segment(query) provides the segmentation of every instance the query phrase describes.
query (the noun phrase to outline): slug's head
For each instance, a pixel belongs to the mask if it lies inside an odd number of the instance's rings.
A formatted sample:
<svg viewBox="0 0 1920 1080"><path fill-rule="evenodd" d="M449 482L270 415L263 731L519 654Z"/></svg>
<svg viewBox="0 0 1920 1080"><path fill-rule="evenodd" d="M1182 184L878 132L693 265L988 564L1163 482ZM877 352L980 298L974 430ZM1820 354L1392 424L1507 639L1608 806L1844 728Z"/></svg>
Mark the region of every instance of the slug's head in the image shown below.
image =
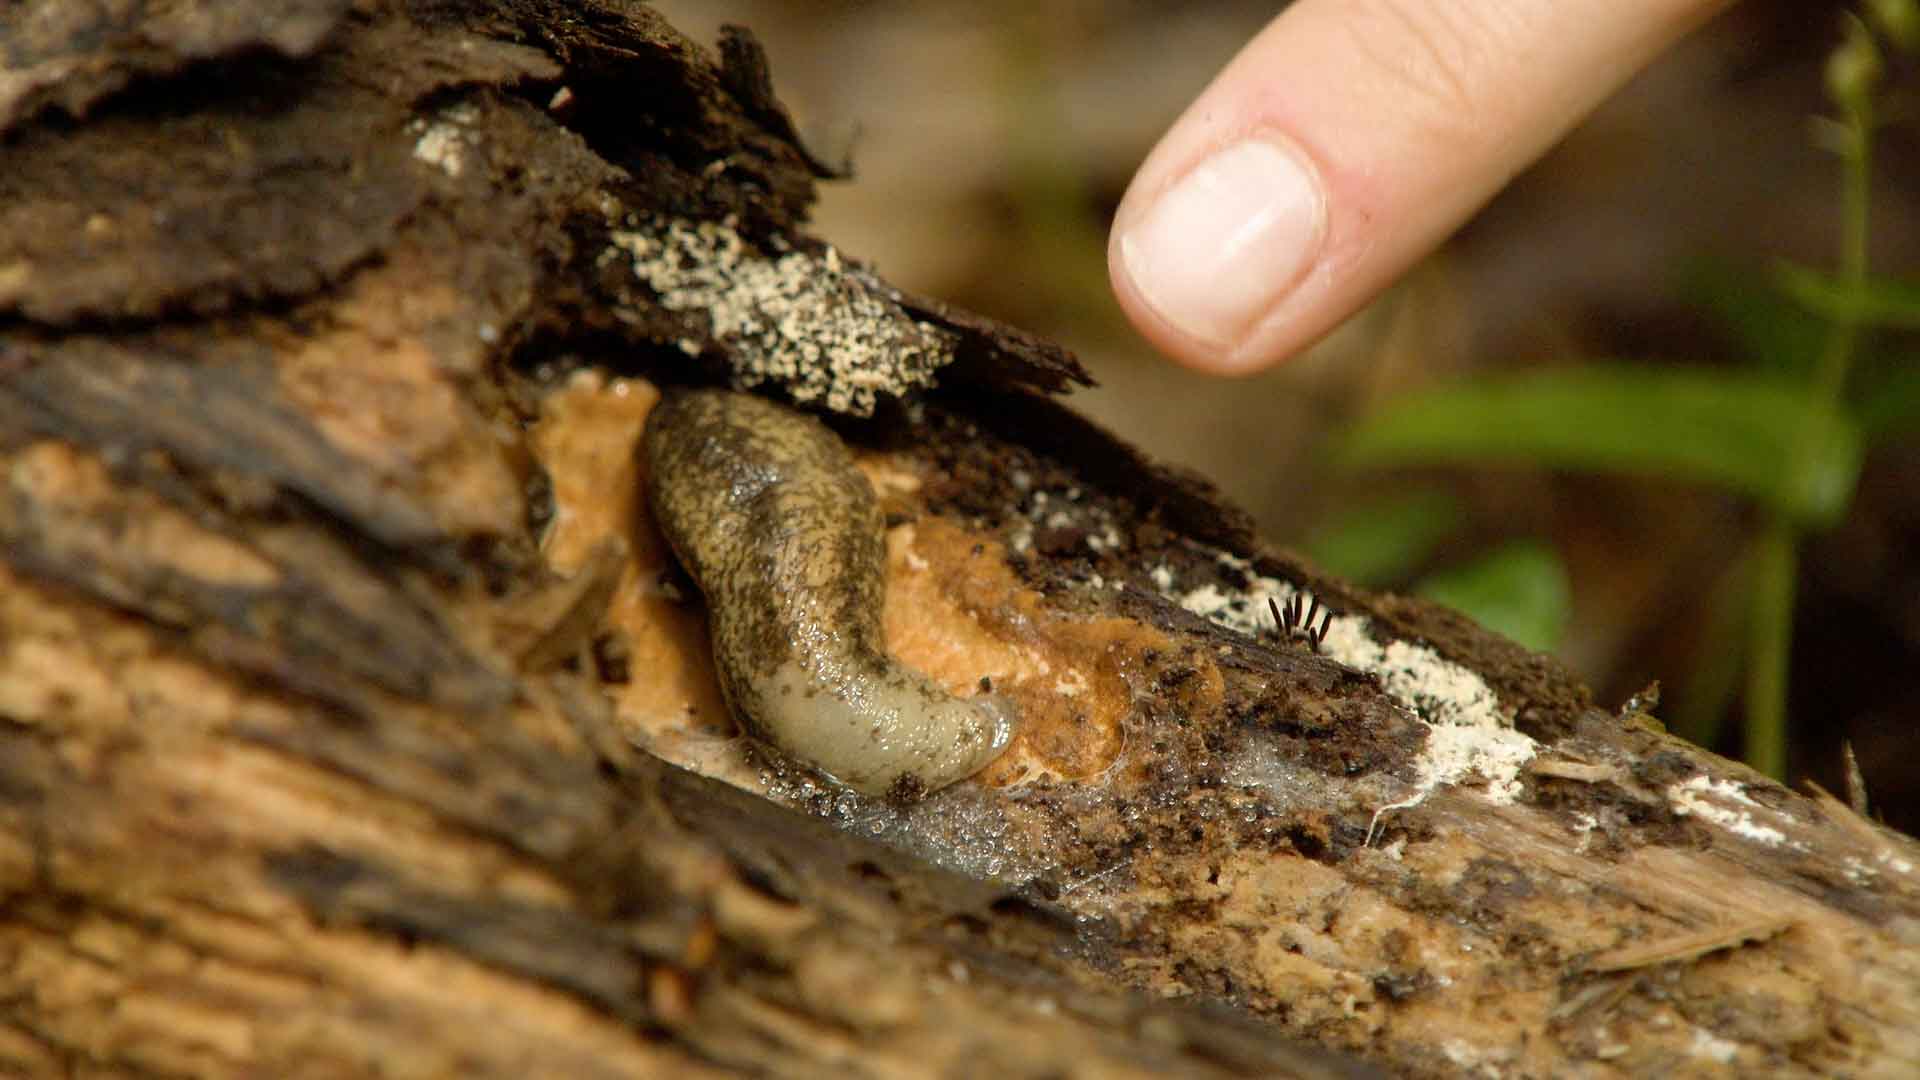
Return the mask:
<svg viewBox="0 0 1920 1080"><path fill-rule="evenodd" d="M1005 698L989 694L966 698L954 697L919 674L889 661L884 674L857 679L821 681L795 663L782 664L764 682L746 688L753 700L740 702L753 734L863 794L879 796L906 792L931 793L973 775L1003 752L1013 737L1015 713Z"/></svg>
<svg viewBox="0 0 1920 1080"><path fill-rule="evenodd" d="M912 759L916 765L887 780L884 790L897 801L937 791L974 775L1004 753L1014 734L1016 712L1007 697L990 693L964 698L941 694L938 700L923 703L917 722L921 725L915 753L901 755L900 762ZM871 791L883 778L877 776L850 786Z"/></svg>

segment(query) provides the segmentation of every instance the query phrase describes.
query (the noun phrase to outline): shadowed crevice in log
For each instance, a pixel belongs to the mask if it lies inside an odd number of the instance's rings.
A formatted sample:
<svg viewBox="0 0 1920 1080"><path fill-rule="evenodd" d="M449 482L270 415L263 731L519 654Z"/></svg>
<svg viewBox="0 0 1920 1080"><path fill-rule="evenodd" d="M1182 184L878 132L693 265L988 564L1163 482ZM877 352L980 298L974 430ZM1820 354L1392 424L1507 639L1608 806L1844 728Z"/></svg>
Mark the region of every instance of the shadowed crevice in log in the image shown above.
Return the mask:
<svg viewBox="0 0 1920 1080"><path fill-rule="evenodd" d="M1095 381L1072 352L1057 343L936 299L889 286L896 301L912 314L958 333L960 344L948 374L950 383L988 386L1001 391L1024 389L1055 394L1095 385Z"/></svg>
<svg viewBox="0 0 1920 1080"><path fill-rule="evenodd" d="M875 901L923 912L931 925L963 917L985 921L995 906L1014 896L1005 885L943 870L896 848L852 836L825 821L798 815L769 816L765 801L729 785L662 763L649 762L641 769L655 780L663 805L678 821L710 838L775 895L789 899L816 896L825 891L868 894ZM1075 943L1057 921L1026 925L1040 932L1028 949L1036 954L1073 951Z"/></svg>
<svg viewBox="0 0 1920 1080"><path fill-rule="evenodd" d="M763 109L734 95L724 69L701 47L672 28L658 13L634 1L581 5L562 0L506 0L493 6L495 25L513 25L521 39L560 61L568 100L555 114L603 158L628 172L619 187L628 204L695 220L733 219L746 234L762 239L798 229L814 197L812 157L794 140L790 125L769 124Z"/></svg>
<svg viewBox="0 0 1920 1080"><path fill-rule="evenodd" d="M242 742L271 748L332 770L373 790L418 803L445 822L559 867L577 866L611 837L621 835L622 823L632 811L617 785L611 784L590 756L556 754L499 717L470 717L457 730L435 729L389 712L362 719L346 720L315 715L282 725L247 724L237 727L232 735Z"/></svg>
<svg viewBox="0 0 1920 1080"><path fill-rule="evenodd" d="M1035 394L962 387L942 391L937 400L952 402L955 409L1005 442L1030 448L1034 452L1058 459L1097 485L1134 501L1142 517L1161 522L1171 530L1240 554L1251 550L1255 541L1252 518L1226 501L1214 484L1192 471L1155 462L1090 420L1051 399Z"/></svg>
<svg viewBox="0 0 1920 1080"><path fill-rule="evenodd" d="M0 415L5 439L16 448L27 439L56 439L101 450L131 466L146 454L164 454L175 470L210 475L232 472L264 485L267 503L252 503L244 487L229 486L229 509L277 518L298 514L301 502L358 539L376 544L387 557L407 557L457 580L471 571L424 508L404 488L385 483L346 456L309 422L309 417L282 397L268 351L230 349L226 357L199 356L159 339L73 337L35 346L0 342Z"/></svg>
<svg viewBox="0 0 1920 1080"><path fill-rule="evenodd" d="M281 685L359 710L371 707L359 684L365 679L389 693L482 710L504 705L511 684L452 635L436 605L394 580L405 568L423 570L457 581L469 578L473 566L415 503L339 453L278 395L267 370L250 361L194 364L161 348L140 349L82 340L49 355L0 344L0 441L18 451L37 443L36 465L0 494L0 527L15 564L184 634L208 655ZM216 559L178 561L198 535L228 545ZM76 457L53 450L57 444L88 449L98 456ZM142 486L109 486L116 470ZM318 527L303 534L296 522Z"/></svg>
<svg viewBox="0 0 1920 1080"><path fill-rule="evenodd" d="M633 946L633 937L622 927L567 908L508 902L496 897L455 895L429 886L392 867L382 867L314 847L265 854L267 878L304 903L321 925L354 927L397 938L402 944L427 943L448 947L503 972L538 982L577 996L629 1024L648 1028L652 1023L642 991L645 967Z"/></svg>
<svg viewBox="0 0 1920 1080"><path fill-rule="evenodd" d="M534 51L449 28L431 33L389 22L366 25L357 24L302 60L238 48L96 107L83 125L32 125L16 130L5 149L1 186L10 225L0 236L0 311L17 311L36 321L146 320L183 314L204 314L310 294L379 255L434 189L433 172L404 130L415 101L452 85L501 84L555 73L551 62Z"/></svg>

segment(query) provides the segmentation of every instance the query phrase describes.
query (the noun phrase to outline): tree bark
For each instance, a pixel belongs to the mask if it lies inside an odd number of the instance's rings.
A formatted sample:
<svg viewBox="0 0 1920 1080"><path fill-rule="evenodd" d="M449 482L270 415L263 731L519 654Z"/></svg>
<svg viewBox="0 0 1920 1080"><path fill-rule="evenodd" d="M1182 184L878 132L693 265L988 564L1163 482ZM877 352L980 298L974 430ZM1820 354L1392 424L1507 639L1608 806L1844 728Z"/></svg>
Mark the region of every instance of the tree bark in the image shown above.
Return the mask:
<svg viewBox="0 0 1920 1080"><path fill-rule="evenodd" d="M1055 345L894 287L801 229L815 181L833 172L800 144L744 31L707 54L635 2L33 1L0 16L0 476L0 1068L35 1075L1092 1075L1720 1073L1907 1075L1920 1068L1920 850L1830 798L1801 796L1665 734L1641 705L1606 714L1564 670L1442 609L1351 588L1260 542L1204 481L1150 462L1050 399L1086 375ZM899 654L957 687L987 677L1022 715L1016 746L977 780L914 802L861 799L735 739L714 690L698 603L667 598L676 571L639 505L638 427L658 386L720 379L833 410L889 513L889 637ZM1325 643L1260 624L1266 599L1298 591L1341 615Z"/></svg>

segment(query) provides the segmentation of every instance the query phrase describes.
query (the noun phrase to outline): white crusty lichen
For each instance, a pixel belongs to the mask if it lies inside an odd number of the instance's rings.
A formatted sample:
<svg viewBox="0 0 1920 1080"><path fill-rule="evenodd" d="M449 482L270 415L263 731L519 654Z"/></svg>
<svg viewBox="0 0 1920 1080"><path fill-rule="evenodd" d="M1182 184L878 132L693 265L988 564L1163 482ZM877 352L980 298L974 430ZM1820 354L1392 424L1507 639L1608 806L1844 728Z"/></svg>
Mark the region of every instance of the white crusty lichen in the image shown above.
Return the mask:
<svg viewBox="0 0 1920 1080"><path fill-rule="evenodd" d="M1772 813L1748 795L1744 785L1732 780L1716 780L1704 773L1669 786L1666 793L1673 812L1678 816L1693 816L1713 824L1733 834L1763 845L1801 847L1798 843L1789 843L1783 831L1758 819L1757 815Z"/></svg>
<svg viewBox="0 0 1920 1080"><path fill-rule="evenodd" d="M477 126L479 111L470 104L461 104L444 109L431 121L418 117L408 126L408 131L417 136L413 154L415 158L442 171L450 177L458 178L464 172L467 151L478 144Z"/></svg>
<svg viewBox="0 0 1920 1080"><path fill-rule="evenodd" d="M1487 797L1500 805L1515 802L1523 792L1521 773L1539 749L1536 741L1517 731L1492 689L1473 670L1445 659L1427 646L1403 640L1375 641L1369 619L1358 615L1333 615L1321 644L1322 653L1339 663L1375 675L1388 695L1429 727L1427 743L1418 760L1415 790L1410 796L1378 809L1380 813L1415 806L1443 784L1456 783L1477 775L1485 781ZM1253 636L1273 629L1269 599L1283 610L1300 590L1281 580L1252 572L1252 562L1221 552L1216 557L1223 568L1249 581L1245 588L1229 590L1210 583L1183 592L1173 589L1173 573L1164 566L1155 568L1149 576L1164 593L1188 610L1217 624Z"/></svg>
<svg viewBox="0 0 1920 1080"><path fill-rule="evenodd" d="M852 415L870 416L881 395L901 396L915 387L932 385L934 371L952 360L956 338L949 331L909 317L900 306L847 266L832 246L819 253L790 250L765 255L749 245L729 222L656 219L629 219L627 228L614 231L604 259L629 259L634 273L670 312L704 314L710 322L710 336L732 359L736 389L769 383L780 385L797 402ZM681 341L681 348L698 353L703 342Z"/></svg>
<svg viewBox="0 0 1920 1080"><path fill-rule="evenodd" d="M1086 492L1076 486L1060 492L1033 489L1033 478L1022 470L1014 470L1009 477L1015 489L1027 494L1008 533L1008 546L1014 554L1024 556L1033 550L1038 533L1043 530L1081 530L1076 543L1096 555L1124 550L1128 543L1111 508L1085 500Z"/></svg>

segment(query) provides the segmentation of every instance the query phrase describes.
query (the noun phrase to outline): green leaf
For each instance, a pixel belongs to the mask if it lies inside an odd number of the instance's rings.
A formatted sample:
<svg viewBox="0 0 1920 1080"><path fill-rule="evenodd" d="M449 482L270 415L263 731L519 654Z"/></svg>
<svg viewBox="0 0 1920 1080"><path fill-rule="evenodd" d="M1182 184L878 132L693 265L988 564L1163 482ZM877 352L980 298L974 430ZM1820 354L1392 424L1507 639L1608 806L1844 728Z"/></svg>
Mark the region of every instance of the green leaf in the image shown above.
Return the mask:
<svg viewBox="0 0 1920 1080"><path fill-rule="evenodd" d="M1843 515L1851 499L1860 466L1861 436L1847 417L1798 386L1742 372L1590 366L1509 375L1417 393L1387 404L1337 442L1334 451L1343 465L1369 467L1471 463L1525 465L1632 474L1704 482L1749 496L1809 526L1829 524Z"/></svg>
<svg viewBox="0 0 1920 1080"><path fill-rule="evenodd" d="M1464 514L1458 500L1441 491L1422 491L1370 502L1347 510L1318 527L1302 546L1312 561L1332 574L1368 585L1380 585L1402 579L1431 555L1440 542L1458 526Z"/></svg>
<svg viewBox="0 0 1920 1080"><path fill-rule="evenodd" d="M1742 353L1753 359L1760 368L1783 375L1804 376L1812 371L1830 330L1827 322L1785 299L1773 282L1751 268L1716 262L1700 262L1689 270L1681 288L1732 337Z"/></svg>
<svg viewBox="0 0 1920 1080"><path fill-rule="evenodd" d="M1889 278L1870 278L1859 286L1853 286L1821 271L1783 261L1775 265L1772 276L1779 289L1807 310L1833 321L1854 321L1861 325L1900 329L1920 329L1920 282Z"/></svg>
<svg viewBox="0 0 1920 1080"><path fill-rule="evenodd" d="M1920 436L1920 364L1889 370L1864 389L1854 410L1857 422L1867 443L1871 445L1887 440L1914 439Z"/></svg>
<svg viewBox="0 0 1920 1080"><path fill-rule="evenodd" d="M1534 650L1549 651L1557 647L1565 632L1571 613L1570 587L1565 566L1550 547L1537 541L1520 541L1500 547L1471 564L1428 578L1417 590L1422 597L1459 609L1482 624Z"/></svg>

